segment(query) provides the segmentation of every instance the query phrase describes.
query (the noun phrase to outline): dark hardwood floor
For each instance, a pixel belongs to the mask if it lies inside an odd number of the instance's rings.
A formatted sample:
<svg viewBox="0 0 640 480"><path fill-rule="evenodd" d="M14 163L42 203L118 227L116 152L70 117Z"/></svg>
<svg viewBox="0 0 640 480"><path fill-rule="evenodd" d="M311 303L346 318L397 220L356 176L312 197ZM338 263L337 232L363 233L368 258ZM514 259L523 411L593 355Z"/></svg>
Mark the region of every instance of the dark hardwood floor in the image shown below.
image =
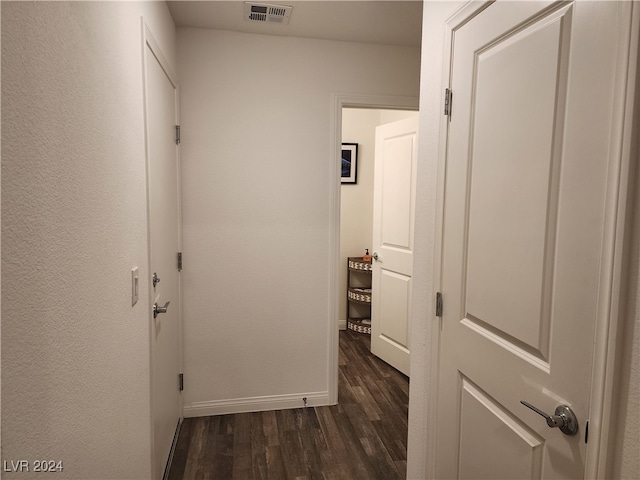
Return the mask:
<svg viewBox="0 0 640 480"><path fill-rule="evenodd" d="M334 406L226 415L184 419L169 475L169 480L219 479L223 480L276 479L354 479L381 480L402 479L406 478L406 453L409 379L370 353L368 336L347 330L340 332L339 375L339 404Z"/></svg>

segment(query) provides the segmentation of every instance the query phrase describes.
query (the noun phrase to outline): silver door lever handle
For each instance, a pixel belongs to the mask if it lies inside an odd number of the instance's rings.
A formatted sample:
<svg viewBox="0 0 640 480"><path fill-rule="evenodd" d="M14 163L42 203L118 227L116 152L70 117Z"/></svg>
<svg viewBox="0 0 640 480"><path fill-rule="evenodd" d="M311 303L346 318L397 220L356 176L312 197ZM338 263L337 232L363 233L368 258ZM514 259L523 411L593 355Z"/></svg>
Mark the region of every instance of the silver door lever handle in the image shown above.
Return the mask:
<svg viewBox="0 0 640 480"><path fill-rule="evenodd" d="M570 407L563 405L557 406L553 415L549 415L527 402L521 401L520 403L542 416L546 419L546 423L550 428L554 428L558 427L563 433L570 436L576 434L578 429L578 422L576 417Z"/></svg>
<svg viewBox="0 0 640 480"><path fill-rule="evenodd" d="M372 258L375 260L379 260L379 254L378 256L377 252L375 252L372 254Z"/></svg>
<svg viewBox="0 0 640 480"><path fill-rule="evenodd" d="M164 306L160 307L157 303L158 302L154 303L153 308L153 314L154 320L160 314L165 313L167 312L170 301L167 301Z"/></svg>

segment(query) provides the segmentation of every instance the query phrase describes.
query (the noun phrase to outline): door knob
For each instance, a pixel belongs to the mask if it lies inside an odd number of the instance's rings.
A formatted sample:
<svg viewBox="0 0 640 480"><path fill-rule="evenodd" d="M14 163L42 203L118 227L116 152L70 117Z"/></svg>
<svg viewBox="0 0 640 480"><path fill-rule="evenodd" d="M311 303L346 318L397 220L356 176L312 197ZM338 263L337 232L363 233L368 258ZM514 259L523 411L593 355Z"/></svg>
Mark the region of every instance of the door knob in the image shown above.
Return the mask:
<svg viewBox="0 0 640 480"><path fill-rule="evenodd" d="M557 406L553 415L549 415L527 402L521 401L522 404L545 418L548 426L553 429L557 427L564 433L569 436L577 434L578 429L578 422L576 417L572 410L567 405L561 405Z"/></svg>
<svg viewBox="0 0 640 480"><path fill-rule="evenodd" d="M154 303L153 308L153 314L154 320L160 314L168 312L167 311L170 303L168 300L163 307L160 307L157 303Z"/></svg>
<svg viewBox="0 0 640 480"><path fill-rule="evenodd" d="M377 252L375 252L372 254L372 258L377 261L379 258L379 254L378 256Z"/></svg>

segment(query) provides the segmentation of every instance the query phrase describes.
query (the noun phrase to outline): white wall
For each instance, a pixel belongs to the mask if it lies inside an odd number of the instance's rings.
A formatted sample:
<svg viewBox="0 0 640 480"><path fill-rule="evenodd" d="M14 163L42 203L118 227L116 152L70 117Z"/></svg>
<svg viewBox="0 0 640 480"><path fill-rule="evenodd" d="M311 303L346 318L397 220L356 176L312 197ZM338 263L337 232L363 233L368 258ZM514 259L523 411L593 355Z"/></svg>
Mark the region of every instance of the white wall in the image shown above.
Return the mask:
<svg viewBox="0 0 640 480"><path fill-rule="evenodd" d="M175 28L164 3L93 2L2 2L2 383L2 459L7 461L48 459L64 461L64 472L46 478L89 479L148 479L151 471L149 341L149 312L147 282L142 281L139 304L131 306L130 269L138 265L141 279L148 278L140 15L144 16L170 61L175 62ZM4 473L3 478L44 478L42 473Z"/></svg>
<svg viewBox="0 0 640 480"><path fill-rule="evenodd" d="M358 143L358 167L357 184L341 184L340 229L340 262L339 277L340 281L339 296L339 328L346 329L346 289L347 279L346 258L352 256L362 256L367 248L372 253L373 187L375 140L375 129L380 121L380 111L375 109L342 108L342 141L349 143Z"/></svg>
<svg viewBox="0 0 640 480"><path fill-rule="evenodd" d="M398 121L415 116L416 117L419 115L417 111L395 110L389 109L380 110L380 120L379 125L381 125Z"/></svg>
<svg viewBox="0 0 640 480"><path fill-rule="evenodd" d="M608 466L609 478L636 480L640 477L640 169L636 161L634 175L630 177L635 196L630 202L629 234L627 240L627 265L626 298L622 309L625 320L620 333L618 360L619 366L616 381L617 402L613 405L618 417L614 423L611 438L611 453ZM636 145L632 158L637 158L640 151L640 115L636 114ZM640 92L636 93L636 112L640 112Z"/></svg>
<svg viewBox="0 0 640 480"><path fill-rule="evenodd" d="M635 480L640 474L640 297L640 257L639 253L640 237L640 195L636 195L633 242L630 257L629 295L625 315L626 319L622 334L621 350L621 369L619 377L617 411L620 412L614 432L612 462L613 478ZM640 186L640 178L636 184Z"/></svg>
<svg viewBox="0 0 640 480"><path fill-rule="evenodd" d="M380 125L400 120L412 116L417 116L418 112L386 109L358 108L342 108L342 141L348 143L358 143L358 167L357 184L342 184L341 189L340 250L340 269L339 324L340 328L346 328L346 293L347 275L347 257L356 256L362 256L367 248L372 254L373 200L374 158L375 148L375 128Z"/></svg>
<svg viewBox="0 0 640 480"><path fill-rule="evenodd" d="M415 243L423 247L415 252L413 284L413 319L411 327L411 377L409 419L407 479L425 479L429 458L427 448L427 437L430 427L426 416L427 396L432 380L429 376L429 366L434 353L428 333L429 322L434 320L434 297L424 292L434 292L433 275L433 255L435 240L436 202L436 184L439 130L443 104L442 57L444 46L444 21L462 6L463 2L430 1L424 3L420 98L420 128L418 178L419 188L417 194ZM639 429L640 421L639 404L640 379L638 358L640 354L640 321L638 315L640 307L640 281L638 253L638 235L640 206L637 200L635 210L635 248L630 249L629 260L629 300L625 317L618 390L620 417L612 435L609 471L614 473L611 478L637 479L640 471Z"/></svg>
<svg viewBox="0 0 640 480"><path fill-rule="evenodd" d="M179 29L177 34L181 93L184 234L185 416L284 406L302 406L302 396L308 396L310 404L326 402L331 361L329 354L330 289L331 245L332 186L339 181L329 175L336 155L331 150L333 93L348 93L416 96L419 82L419 49L265 36L199 29Z"/></svg>

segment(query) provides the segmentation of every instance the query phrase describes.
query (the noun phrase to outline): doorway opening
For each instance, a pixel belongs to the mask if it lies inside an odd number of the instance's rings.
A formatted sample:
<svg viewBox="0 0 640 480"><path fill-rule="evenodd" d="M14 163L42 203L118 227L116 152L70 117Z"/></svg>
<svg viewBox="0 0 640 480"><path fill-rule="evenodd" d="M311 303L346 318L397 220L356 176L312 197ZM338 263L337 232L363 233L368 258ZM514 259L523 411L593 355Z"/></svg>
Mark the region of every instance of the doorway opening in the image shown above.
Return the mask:
<svg viewBox="0 0 640 480"><path fill-rule="evenodd" d="M347 142L346 138L343 139L342 125L343 121L343 109L349 108L360 109L405 110L418 111L420 97L365 95L339 94L333 94L332 98L330 151L332 155L330 159L331 187L331 231L330 235L331 247L331 268L329 276L329 282L331 286L329 298L330 314L327 325L328 351L328 398L331 404L338 404L339 354L339 333L342 326L340 321L345 317L346 304L341 304L341 299L345 297L346 293L340 281L342 271L347 271L341 253L340 231L341 215L341 174L338 159L341 155L341 145L343 141Z"/></svg>
<svg viewBox="0 0 640 480"><path fill-rule="evenodd" d="M372 263L369 259L369 270L359 271L349 268L350 264L367 265L364 254L374 254L374 189L376 146L376 128L417 116L417 98L408 100L382 101L377 99L355 102L336 103L336 122L335 151L340 154L344 150L347 155L338 157L350 161L350 170L345 171L336 167L337 203L335 222L337 245L335 252L336 284L336 300L337 324L333 322L333 331L335 336L336 402L349 406L352 398L361 396L366 399L381 398L393 398L394 402L376 407L389 412L381 413L381 417L394 416L397 427L398 441L397 461L406 460L408 397L408 377L371 353L371 325ZM391 378L395 379L390 386L374 376L383 371L388 371ZM364 298L369 298L369 302L350 301L352 292ZM387 385L386 394L376 389L383 389L383 385ZM351 375L356 370L361 373ZM359 366L365 367L361 372Z"/></svg>
<svg viewBox="0 0 640 480"><path fill-rule="evenodd" d="M342 164L350 160L349 171L341 170L340 203L340 248L339 291L345 293L339 297L339 311L338 324L340 330L349 329L365 335L370 335L371 325L371 277L366 264L362 275L358 272L350 274L348 268L348 259L354 260L372 254L373 224L375 136L377 127L386 124L418 115L416 110L349 106L341 109L341 122ZM349 296L355 301L348 301L348 286L356 290Z"/></svg>

